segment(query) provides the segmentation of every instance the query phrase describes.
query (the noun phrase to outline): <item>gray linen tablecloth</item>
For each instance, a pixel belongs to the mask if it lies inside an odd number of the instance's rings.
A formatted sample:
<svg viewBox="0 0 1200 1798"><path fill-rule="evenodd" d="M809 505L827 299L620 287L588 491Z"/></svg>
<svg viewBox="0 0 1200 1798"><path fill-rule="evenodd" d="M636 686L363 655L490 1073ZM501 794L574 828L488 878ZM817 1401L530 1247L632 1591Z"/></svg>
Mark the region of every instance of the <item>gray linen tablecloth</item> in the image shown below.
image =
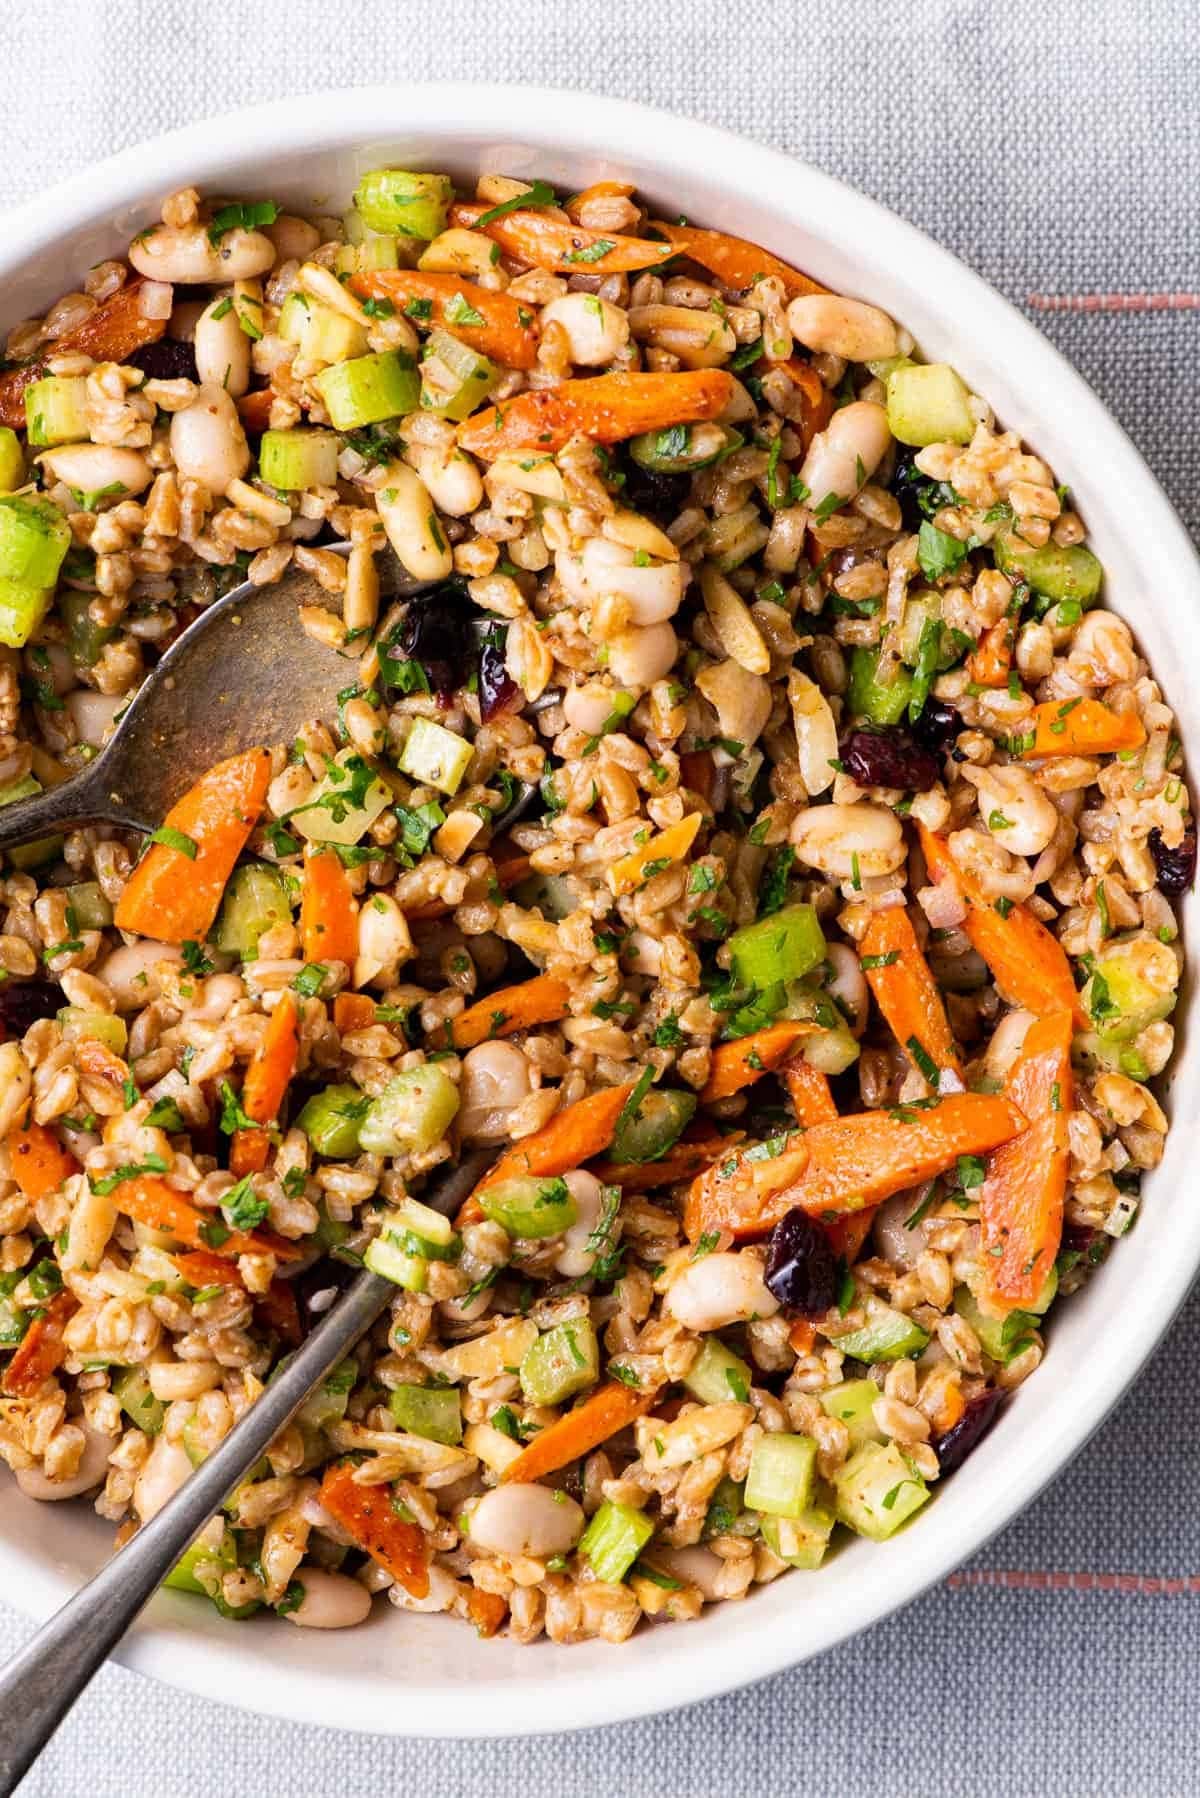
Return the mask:
<svg viewBox="0 0 1200 1798"><path fill-rule="evenodd" d="M249 102L316 88L410 78L524 80L600 90L712 120L798 155L855 184L933 234L1028 312L1093 384L1143 450L1194 532L1200 524L1200 481L1194 450L1198 401L1200 90L1196 0L822 0L425 0L332 7L326 1L58 0L54 7L6 8L3 54L8 67L0 205L166 127ZM105 1672L22 1789L32 1798L213 1797L227 1792L349 1794L398 1790L510 1798L767 1796L798 1788L833 1798L1200 1793L1195 1724L1200 1656L1200 1520L1194 1475L1200 1411L1192 1348L1200 1313L1195 1296L1154 1362L1101 1434L1048 1494L950 1583L824 1660L727 1699L655 1720L572 1737L501 1743L397 1743L266 1721L173 1694L117 1669ZM0 1658L24 1639L28 1625L0 1608Z"/></svg>

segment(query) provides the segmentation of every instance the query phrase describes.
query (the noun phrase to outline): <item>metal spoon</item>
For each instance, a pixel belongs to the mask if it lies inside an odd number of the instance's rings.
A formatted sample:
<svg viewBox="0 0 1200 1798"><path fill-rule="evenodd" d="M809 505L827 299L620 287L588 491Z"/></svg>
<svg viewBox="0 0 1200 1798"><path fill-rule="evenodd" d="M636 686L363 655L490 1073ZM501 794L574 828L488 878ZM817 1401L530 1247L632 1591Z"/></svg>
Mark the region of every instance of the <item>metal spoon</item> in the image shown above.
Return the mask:
<svg viewBox="0 0 1200 1798"><path fill-rule="evenodd" d="M103 1662L229 1492L246 1476L311 1392L375 1322L397 1291L392 1282L364 1269L220 1444L162 1509L0 1670L0 1798L8 1798ZM454 1213L494 1158L493 1150L471 1154L421 1198L446 1216Z"/></svg>

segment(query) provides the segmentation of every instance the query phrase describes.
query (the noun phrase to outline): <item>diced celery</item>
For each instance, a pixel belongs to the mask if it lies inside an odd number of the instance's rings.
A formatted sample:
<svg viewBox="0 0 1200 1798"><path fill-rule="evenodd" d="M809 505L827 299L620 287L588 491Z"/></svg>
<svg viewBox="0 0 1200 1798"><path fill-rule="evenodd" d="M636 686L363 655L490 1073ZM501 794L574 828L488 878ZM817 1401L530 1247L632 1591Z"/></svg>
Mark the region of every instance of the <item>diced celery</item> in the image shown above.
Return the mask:
<svg viewBox="0 0 1200 1798"><path fill-rule="evenodd" d="M986 1354L1000 1365L1005 1365L1024 1349L1034 1332L1040 1328L1042 1319L1030 1309L1016 1309L997 1319L982 1312L974 1296L966 1286L959 1286L954 1292L954 1308L974 1332Z"/></svg>
<svg viewBox="0 0 1200 1798"><path fill-rule="evenodd" d="M459 1098L458 1088L439 1064L431 1062L396 1075L370 1104L359 1131L360 1146L368 1152L385 1155L426 1152L441 1140L458 1110Z"/></svg>
<svg viewBox="0 0 1200 1798"><path fill-rule="evenodd" d="M927 1502L930 1494L923 1478L904 1457L895 1444L866 1443L854 1453L834 1478L837 1517L857 1533L877 1541L885 1540Z"/></svg>
<svg viewBox="0 0 1200 1798"><path fill-rule="evenodd" d="M350 1234L350 1227L348 1223L332 1217L325 1203L321 1200L318 1204L318 1222L314 1237L315 1243L325 1252L343 1246ZM353 1088L342 1088L346 1092L355 1092ZM366 1102L364 1098L360 1103L365 1107ZM355 1129L355 1142L358 1133ZM339 1089L326 1089L332 1091Z"/></svg>
<svg viewBox="0 0 1200 1798"><path fill-rule="evenodd" d="M460 1395L457 1389L448 1387L428 1387L406 1384L396 1388L389 1394L389 1405L392 1415L400 1429L447 1446L456 1446L462 1441L462 1420Z"/></svg>
<svg viewBox="0 0 1200 1798"><path fill-rule="evenodd" d="M21 486L25 479L25 468L22 448L15 431L7 427L0 427L0 492L10 493Z"/></svg>
<svg viewBox="0 0 1200 1798"><path fill-rule="evenodd" d="M687 1391L704 1404L732 1401L747 1402L753 1377L749 1364L725 1345L717 1336L705 1336L701 1350L682 1381Z"/></svg>
<svg viewBox="0 0 1200 1798"><path fill-rule="evenodd" d="M312 365L333 365L366 355L368 348L367 330L357 320L294 289L286 298L280 312L279 334L285 341L297 343L300 359Z"/></svg>
<svg viewBox="0 0 1200 1798"><path fill-rule="evenodd" d="M70 528L62 514L49 501L13 495L0 497L0 574L6 581L36 589L51 588L57 580L63 560L71 543Z"/></svg>
<svg viewBox="0 0 1200 1798"><path fill-rule="evenodd" d="M641 1098L632 1113L623 1112L613 1137L612 1158L619 1163L648 1162L662 1157L677 1140L695 1112L698 1103L696 1094L677 1090L663 1090L651 1087Z"/></svg>
<svg viewBox="0 0 1200 1798"><path fill-rule="evenodd" d="M873 1407L882 1395L879 1387L869 1377L845 1382L820 1394L820 1402L827 1415L844 1424L849 1434L851 1446L856 1447L867 1441L878 1441L883 1439L873 1417Z"/></svg>
<svg viewBox="0 0 1200 1798"><path fill-rule="evenodd" d="M33 635L48 612L53 596L53 588L42 589L27 583L0 577L0 644L16 648L23 647Z"/></svg>
<svg viewBox="0 0 1200 1798"><path fill-rule="evenodd" d="M544 1333L533 1343L520 1364L520 1378L523 1394L530 1404L551 1406L558 1405L573 1395L595 1384L599 1376L599 1349L594 1326L588 1317L566 1321Z"/></svg>
<svg viewBox="0 0 1200 1798"><path fill-rule="evenodd" d="M197 1565L206 1562L218 1562L223 1569L231 1570L237 1565L236 1542L232 1532L214 1518L204 1528L163 1582L164 1586L178 1591L212 1597L212 1580L209 1586L202 1584L195 1572Z"/></svg>
<svg viewBox="0 0 1200 1798"><path fill-rule="evenodd" d="M112 1392L132 1423L148 1435L157 1435L162 1427L165 1415L165 1404L153 1396L145 1369L141 1367L129 1367L111 1379Z"/></svg>
<svg viewBox="0 0 1200 1798"><path fill-rule="evenodd" d="M812 1437L778 1432L762 1434L752 1452L745 1488L745 1501L747 1506L764 1514L793 1518L801 1517L810 1502L818 1445Z"/></svg>
<svg viewBox="0 0 1200 1798"><path fill-rule="evenodd" d="M577 1209L566 1182L562 1177L545 1179L519 1178L500 1181L483 1189L477 1197L484 1214L500 1224L513 1238L549 1238L561 1234L576 1221Z"/></svg>
<svg viewBox="0 0 1200 1798"><path fill-rule="evenodd" d="M227 885L212 940L222 952L234 954L243 962L256 958L259 938L265 932L279 925L292 923L292 907L287 876L281 870L266 863L250 862L236 868Z"/></svg>
<svg viewBox="0 0 1200 1798"><path fill-rule="evenodd" d="M453 1225L448 1217L412 1198L405 1198L397 1209L396 1217L403 1227L421 1240L421 1253L444 1259L456 1259L459 1251Z"/></svg>
<svg viewBox="0 0 1200 1798"><path fill-rule="evenodd" d="M79 928L87 929L103 929L111 926L113 919L113 908L96 881L84 881L67 887L68 904Z"/></svg>
<svg viewBox="0 0 1200 1798"><path fill-rule="evenodd" d="M540 911L544 919L555 922L562 921L576 909L575 897L566 879L561 876L545 874L533 874L513 887L513 896L523 909Z"/></svg>
<svg viewBox="0 0 1200 1798"><path fill-rule="evenodd" d="M474 411L499 383L503 372L485 356L441 329L434 329L426 340L421 363L421 407L452 421L461 421Z"/></svg>
<svg viewBox="0 0 1200 1798"><path fill-rule="evenodd" d="M181 1440L185 1451L194 1468L200 1466L211 1451L202 1439L202 1427L197 1411L193 1410L185 1422L181 1434Z"/></svg>
<svg viewBox="0 0 1200 1798"><path fill-rule="evenodd" d="M270 486L281 491L297 491L316 486L334 486L338 478L338 461L341 445L337 434L315 427L298 427L293 429L265 431L260 441L259 464L261 479Z"/></svg>
<svg viewBox="0 0 1200 1798"><path fill-rule="evenodd" d="M717 1485L710 1500L703 1531L704 1537L731 1535L749 1539L759 1532L759 1515L744 1506L744 1482L738 1482L726 1476Z"/></svg>
<svg viewBox="0 0 1200 1798"><path fill-rule="evenodd" d="M632 438L627 445L630 456L643 468L658 473L690 473L713 462L733 445L737 434L725 428L722 433L726 441L723 446L717 434L721 427L703 426L702 448L699 452L694 439L694 426L687 424L676 424L663 429L645 432Z"/></svg>
<svg viewBox="0 0 1200 1798"><path fill-rule="evenodd" d="M1014 534L999 533L994 540L993 548L996 564L1005 574L1024 580L1035 593L1055 601L1074 600L1086 609L1098 598L1103 577L1103 567L1092 551L1082 544L1060 547L1051 543L1037 549L1025 543Z"/></svg>
<svg viewBox="0 0 1200 1798"><path fill-rule="evenodd" d="M447 209L453 196L452 183L447 175L387 169L380 169L363 174L355 191L354 204L364 223L375 231L428 241L446 228Z"/></svg>
<svg viewBox="0 0 1200 1798"><path fill-rule="evenodd" d="M342 749L328 766L326 774L312 791L307 801L290 815L290 822L308 840L348 846L358 843L377 817L393 801L390 790L359 753L352 749Z"/></svg>
<svg viewBox="0 0 1200 1798"><path fill-rule="evenodd" d="M922 1351L929 1342L929 1335L909 1317L889 1307L872 1295L865 1301L866 1320L862 1326L833 1338L842 1354L869 1364L912 1356Z"/></svg>
<svg viewBox="0 0 1200 1798"><path fill-rule="evenodd" d="M1129 1078L1144 1083L1151 1077L1149 1063L1134 1043L1121 1043L1095 1032L1083 1032L1075 1036L1072 1048L1073 1059L1086 1071L1100 1071L1107 1069L1120 1072Z"/></svg>
<svg viewBox="0 0 1200 1798"><path fill-rule="evenodd" d="M905 712L912 694L912 677L903 665L896 663L890 680L881 681L876 678L880 652L878 648L858 646L851 653L847 705L851 715L885 726L896 724Z"/></svg>
<svg viewBox="0 0 1200 1798"><path fill-rule="evenodd" d="M29 445L41 448L88 439L89 433L86 402L87 377L80 376L47 376L28 385L23 392Z"/></svg>
<svg viewBox="0 0 1200 1798"><path fill-rule="evenodd" d="M428 718L417 716L399 756L398 767L415 781L432 786L449 795L453 795L460 785L473 753L473 745Z"/></svg>
<svg viewBox="0 0 1200 1798"><path fill-rule="evenodd" d="M899 643L899 652L904 663L911 668L917 668L922 658L922 640L930 626L941 623L941 596L933 590L920 590L910 595L906 605ZM933 645L933 671L940 672L951 666L959 657L963 647L952 631L947 628L940 631L938 644Z"/></svg>
<svg viewBox="0 0 1200 1798"><path fill-rule="evenodd" d="M358 1155L360 1127L370 1102L360 1089L350 1084L336 1084L327 1087L307 1100L296 1119L296 1125L307 1137L312 1147L318 1154L335 1159L345 1159Z"/></svg>
<svg viewBox="0 0 1200 1798"><path fill-rule="evenodd" d="M71 1041L89 1039L98 1041L118 1055L123 1055L127 1044L127 1027L123 1018L111 1013L88 1011L78 1007L69 1006L59 1009L57 1018L64 1036Z"/></svg>
<svg viewBox="0 0 1200 1798"><path fill-rule="evenodd" d="M366 238L354 249L356 272L367 273L398 268L400 264L398 240L394 235L372 235Z"/></svg>
<svg viewBox="0 0 1200 1798"><path fill-rule="evenodd" d="M977 422L970 408L968 390L954 369L947 364L909 365L895 368L887 378L887 404L888 422L893 435L900 442L914 446L926 446L941 442L970 443Z"/></svg>
<svg viewBox="0 0 1200 1798"><path fill-rule="evenodd" d="M802 1058L828 1077L843 1072L857 1060L861 1052L861 1045L847 1025L839 1024L831 1028L823 1029L804 1039L801 1045Z"/></svg>
<svg viewBox="0 0 1200 1798"><path fill-rule="evenodd" d="M286 342L301 344L309 315L316 302L298 288L294 288L285 298L281 307L278 322L278 335Z"/></svg>
<svg viewBox="0 0 1200 1798"><path fill-rule="evenodd" d="M42 868L56 861L61 857L66 842L62 835L55 835L11 848L6 852L12 867L22 870ZM6 801L0 792L0 805Z"/></svg>
<svg viewBox="0 0 1200 1798"><path fill-rule="evenodd" d="M424 1292L427 1284L428 1262L425 1258L410 1253L386 1228L369 1243L364 1255L364 1265L371 1271L412 1292Z"/></svg>
<svg viewBox="0 0 1200 1798"><path fill-rule="evenodd" d="M797 1518L768 1515L762 1517L761 1531L764 1542L773 1553L793 1567L805 1570L815 1570L821 1566L836 1520L833 1510L814 1502Z"/></svg>
<svg viewBox="0 0 1200 1798"><path fill-rule="evenodd" d="M412 358L405 352L396 350L370 354L333 364L313 378L334 427L340 431L352 430L411 412L417 408L420 397L420 379Z"/></svg>
<svg viewBox="0 0 1200 1798"><path fill-rule="evenodd" d="M0 808L35 795L43 790L40 781L31 774L27 774L0 787Z"/></svg>
<svg viewBox="0 0 1200 1798"><path fill-rule="evenodd" d="M117 625L103 626L96 624L90 615L90 607L95 597L92 593L69 589L60 594L59 611L66 629L67 643L73 662L77 668L89 668L94 665L104 647L117 633Z"/></svg>
<svg viewBox="0 0 1200 1798"><path fill-rule="evenodd" d="M307 1434L317 1435L331 1424L344 1418L358 1371L356 1362L349 1358L339 1364L309 1396L296 1414L295 1420Z"/></svg>
<svg viewBox="0 0 1200 1798"><path fill-rule="evenodd" d="M627 1505L610 1503L606 1499L594 1514L579 1544L579 1552L587 1558L597 1579L612 1583L620 1582L653 1536L655 1525L645 1513Z"/></svg>
<svg viewBox="0 0 1200 1798"><path fill-rule="evenodd" d="M732 970L740 985L757 990L764 990L776 983L802 979L825 959L826 944L814 906L798 902L733 933L729 940Z"/></svg>
<svg viewBox="0 0 1200 1798"><path fill-rule="evenodd" d="M1136 935L1112 944L1096 958L1094 969L1081 995L1081 1002L1092 1017L1102 1041L1112 1044L1129 1044L1151 1024L1167 1018L1176 1006L1177 994L1172 983L1177 979L1177 965L1169 947Z"/></svg>

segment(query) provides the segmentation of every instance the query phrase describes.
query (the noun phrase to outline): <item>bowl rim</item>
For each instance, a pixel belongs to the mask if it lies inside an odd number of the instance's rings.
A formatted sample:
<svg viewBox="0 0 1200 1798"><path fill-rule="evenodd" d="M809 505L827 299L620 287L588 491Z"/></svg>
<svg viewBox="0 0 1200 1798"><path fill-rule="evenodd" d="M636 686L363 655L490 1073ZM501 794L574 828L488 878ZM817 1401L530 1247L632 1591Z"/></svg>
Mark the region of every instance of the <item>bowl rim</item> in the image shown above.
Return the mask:
<svg viewBox="0 0 1200 1798"><path fill-rule="evenodd" d="M65 238L140 200L149 185L160 195L186 184L208 185L230 165L296 153L333 152L416 131L427 133L432 161L441 146L518 138L548 156L557 143L573 154L620 161L622 145L655 167L663 183L692 167L727 197L770 209L782 225L844 248L852 225L871 234L871 261L917 259L929 281L969 311L972 334L993 333L1022 364L1022 384L1047 404L1067 407L1091 454L1102 449L1107 476L1115 475L1153 548L1152 560L1200 604L1200 564L1183 524L1129 437L1067 360L995 289L915 226L813 165L719 127L645 105L574 90L520 84L399 82L322 91L251 105L158 135L65 178L7 213L0 275L9 275ZM1171 1256L1159 1256L1136 1305L1110 1321L1083 1365L1073 1367L1070 1392L1050 1402L1050 1428L1037 1432L1043 1448L972 1508L945 1505L938 1529L912 1530L885 1580L863 1578L835 1616L804 1643L785 1627L735 1628L738 1662L691 1632L671 1631L671 1653L656 1660L663 1682L629 1679L621 1654L588 1665L585 1678L540 1679L535 1649L523 1693L570 1694L570 1717L523 1701L514 1720L511 1687L472 1687L468 1706L460 1683L404 1679L405 1704L373 1709L369 1733L444 1738L545 1734L631 1720L725 1694L813 1657L907 1605L952 1571L1027 1507L1077 1453L1132 1384L1184 1301L1200 1261L1200 1218L1180 1209ZM219 1647L201 1633L159 1628L153 1615L143 1617L116 1652L117 1661L198 1696L290 1720L363 1730L327 1703L342 1675L320 1673L239 1683L229 1678L240 1652L226 1636ZM0 1536L0 1587L25 1615L43 1618L76 1588L60 1567L33 1566L19 1544ZM1173 1065L1176 1079L1193 1058L1180 1040Z"/></svg>

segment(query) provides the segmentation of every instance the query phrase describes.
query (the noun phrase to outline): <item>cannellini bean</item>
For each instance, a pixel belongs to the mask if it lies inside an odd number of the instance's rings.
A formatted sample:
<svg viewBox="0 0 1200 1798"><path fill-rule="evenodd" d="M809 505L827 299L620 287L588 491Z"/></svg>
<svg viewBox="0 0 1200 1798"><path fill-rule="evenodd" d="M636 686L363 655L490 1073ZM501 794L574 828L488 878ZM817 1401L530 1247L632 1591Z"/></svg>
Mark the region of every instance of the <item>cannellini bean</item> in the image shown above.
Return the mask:
<svg viewBox="0 0 1200 1798"><path fill-rule="evenodd" d="M149 1385L155 1398L167 1403L179 1400L195 1400L205 1392L215 1389L221 1382L222 1374L219 1365L213 1361L162 1362L151 1363L147 1370Z"/></svg>
<svg viewBox="0 0 1200 1798"><path fill-rule="evenodd" d="M83 494L108 493L111 489L114 501L143 491L151 482L154 474L146 457L140 451L103 444L78 443L47 451L40 458L42 465L67 486Z"/></svg>
<svg viewBox="0 0 1200 1798"><path fill-rule="evenodd" d="M539 1485L522 1483L498 1487L484 1494L470 1518L470 1542L478 1548L511 1557L526 1556L546 1558L569 1553L582 1535L585 1521L583 1510L568 1494Z"/></svg>
<svg viewBox="0 0 1200 1798"><path fill-rule="evenodd" d="M106 1476L109 1455L116 1445L118 1439L85 1427L86 1442L78 1468L70 1478L59 1481L50 1480L40 1468L33 1467L16 1471L16 1481L24 1496L41 1501L54 1501L77 1497L97 1486Z"/></svg>
<svg viewBox="0 0 1200 1798"><path fill-rule="evenodd" d="M904 1270L912 1269L925 1246L924 1235L918 1227L907 1229L907 1221L920 1204L921 1194L910 1189L895 1195L881 1206L876 1215L873 1226L875 1242L881 1254L893 1267Z"/></svg>
<svg viewBox="0 0 1200 1798"><path fill-rule="evenodd" d="M359 938L358 953L354 966L354 985L360 987L371 983L388 984L395 980L398 967L415 953L411 935L405 915L393 897L381 894L372 894L371 903L362 908L359 917Z"/></svg>
<svg viewBox="0 0 1200 1798"><path fill-rule="evenodd" d="M221 385L209 382L200 386L192 404L172 416L170 431L171 452L180 473L200 482L213 494L223 494L228 485L245 474L250 465L250 453L234 401Z"/></svg>
<svg viewBox="0 0 1200 1798"><path fill-rule="evenodd" d="M832 784L836 770L833 765L838 756L837 728L828 701L817 684L801 670L793 668L789 674L788 693L798 745L798 763L802 780L810 796L817 796Z"/></svg>
<svg viewBox="0 0 1200 1798"><path fill-rule="evenodd" d="M896 325L887 314L867 303L833 294L812 294L792 300L787 311L788 324L794 338L812 351L839 356L854 362L878 361L895 356L900 349L900 336Z"/></svg>
<svg viewBox="0 0 1200 1798"><path fill-rule="evenodd" d="M653 1565L675 1578L698 1589L705 1600L712 1603L723 1595L719 1582L726 1563L711 1550L698 1545L682 1548L661 1548L656 1544L650 1557Z"/></svg>
<svg viewBox="0 0 1200 1798"><path fill-rule="evenodd" d="M601 732L614 709L614 704L618 696L618 690L601 681L593 681L570 687L566 690L563 701L563 710L568 723L592 736Z"/></svg>
<svg viewBox="0 0 1200 1798"><path fill-rule="evenodd" d="M737 339L726 321L710 311L671 305L656 304L632 308L627 316L634 338L676 356L685 367L697 369L717 365L737 349Z"/></svg>
<svg viewBox="0 0 1200 1798"><path fill-rule="evenodd" d="M182 950L172 945L145 939L116 948L93 971L110 989L118 1012L140 1010L162 995L158 968L161 963L169 963L176 967L183 966Z"/></svg>
<svg viewBox="0 0 1200 1798"><path fill-rule="evenodd" d="M748 746L755 742L765 727L771 712L771 691L768 682L760 676L748 672L731 658L703 669L696 677L696 687L716 710L722 735Z"/></svg>
<svg viewBox="0 0 1200 1798"><path fill-rule="evenodd" d="M320 246L321 236L316 226L296 215L280 214L272 224L263 227L263 234L273 243L278 261L298 260L303 262Z"/></svg>
<svg viewBox="0 0 1200 1798"><path fill-rule="evenodd" d="M869 1009L867 985L858 954L845 943L828 942L826 946L826 958L832 966L833 974L823 982L824 990L836 1001L853 1033L860 1036L866 1025Z"/></svg>
<svg viewBox="0 0 1200 1798"><path fill-rule="evenodd" d="M538 456L498 456L488 467L484 485L491 496L506 488L514 488L560 505L566 503L566 488L563 476L551 455Z"/></svg>
<svg viewBox="0 0 1200 1798"><path fill-rule="evenodd" d="M556 322L566 334L572 362L579 366L602 366L607 364L628 344L630 333L630 316L619 308L595 295L579 293L569 293L550 302L541 311L542 326Z"/></svg>
<svg viewBox="0 0 1200 1798"><path fill-rule="evenodd" d="M360 1582L344 1574L324 1570L305 1565L295 1577L303 1589L303 1597L295 1609L284 1612L288 1621L300 1627L320 1629L335 1629L353 1626L363 1622L370 1613L371 1596Z"/></svg>
<svg viewBox="0 0 1200 1798"><path fill-rule="evenodd" d="M388 1600L398 1607L410 1611L425 1614L437 1614L450 1609L457 1594L458 1586L452 1575L433 1562L428 1568L429 1588L424 1597L416 1598L397 1581L388 1588ZM488 1431L514 1451L512 1458L520 1451L512 1441L487 1425L471 1426L474 1431Z"/></svg>
<svg viewBox="0 0 1200 1798"><path fill-rule="evenodd" d="M802 466L800 476L817 506L834 494L844 503L854 498L875 472L892 439L884 407L872 401L855 401L835 412L827 428L815 436Z"/></svg>
<svg viewBox="0 0 1200 1798"><path fill-rule="evenodd" d="M533 1090L529 1061L516 1045L502 1041L483 1042L467 1052L463 1059L460 1086L459 1130L466 1141L501 1141L507 1133L509 1112Z"/></svg>
<svg viewBox="0 0 1200 1798"><path fill-rule="evenodd" d="M133 1493L134 1507L142 1523L149 1521L185 1483L192 1471L191 1461L181 1445L159 1434L136 1480Z"/></svg>
<svg viewBox="0 0 1200 1798"><path fill-rule="evenodd" d="M665 622L630 629L615 636L609 644L609 668L615 678L624 685L636 689L647 689L656 681L665 677L673 667L678 651L678 642L672 626Z"/></svg>
<svg viewBox="0 0 1200 1798"><path fill-rule="evenodd" d="M588 1240L596 1231L603 1209L603 1187L596 1177L583 1169L565 1174L565 1180L576 1207L576 1221L564 1234L562 1248L554 1263L556 1271L566 1278L581 1278L590 1272L598 1251L596 1247L587 1248Z"/></svg>
<svg viewBox="0 0 1200 1798"><path fill-rule="evenodd" d="M635 562L636 551L602 537L590 538L580 553L560 549L554 558L557 575L570 596L586 606L605 595L624 598L629 604L629 622L640 627L670 619L678 610L684 592L684 567L680 561L650 562L638 567Z"/></svg>
<svg viewBox="0 0 1200 1798"><path fill-rule="evenodd" d="M1003 1080L1016 1059L1028 1031L1036 1020L1032 1012L1019 1009L1008 1012L997 1025L989 1042L985 1058L986 1071L992 1078Z"/></svg>
<svg viewBox="0 0 1200 1798"><path fill-rule="evenodd" d="M752 1252L729 1252L710 1253L699 1260L688 1262L672 1284L666 1296L665 1309L686 1328L698 1332L717 1330L732 1324L770 1316L778 1310L778 1303L764 1283L761 1259Z"/></svg>
<svg viewBox="0 0 1200 1798"><path fill-rule="evenodd" d="M901 823L892 811L866 801L849 804L831 804L801 809L791 826L791 840L801 861L838 880L885 876L901 868L906 854Z"/></svg>
<svg viewBox="0 0 1200 1798"><path fill-rule="evenodd" d="M245 394L249 386L251 362L250 337L242 330L237 311L227 293L206 305L197 321L193 338L199 383L219 386L236 398Z"/></svg>
<svg viewBox="0 0 1200 1798"><path fill-rule="evenodd" d="M72 1209L68 1230L67 1246L59 1255L59 1264L65 1270L97 1271L116 1222L118 1211L113 1197L96 1191L85 1181Z"/></svg>
<svg viewBox="0 0 1200 1798"><path fill-rule="evenodd" d="M388 465L385 479L376 493L376 505L390 543L406 571L416 579L440 579L450 574L453 564L452 552L437 522L432 495L418 474L404 462L396 461Z"/></svg>
<svg viewBox="0 0 1200 1798"><path fill-rule="evenodd" d="M210 242L207 225L199 224L177 227L161 225L135 238L128 249L129 262L142 274L161 282L186 284L228 282L262 275L273 266L277 252L270 238L259 232L236 228L222 234L216 244Z"/></svg>
<svg viewBox="0 0 1200 1798"><path fill-rule="evenodd" d="M1026 856L1037 855L1052 841L1061 817L1052 801L1036 784L1027 771L1016 766L996 766L964 772L977 790L980 815L991 835L1012 854Z"/></svg>
<svg viewBox="0 0 1200 1798"><path fill-rule="evenodd" d="M449 453L431 445L409 444L404 458L422 479L438 510L450 516L464 516L478 509L483 501L484 488L480 472L474 461L458 448L451 446Z"/></svg>

